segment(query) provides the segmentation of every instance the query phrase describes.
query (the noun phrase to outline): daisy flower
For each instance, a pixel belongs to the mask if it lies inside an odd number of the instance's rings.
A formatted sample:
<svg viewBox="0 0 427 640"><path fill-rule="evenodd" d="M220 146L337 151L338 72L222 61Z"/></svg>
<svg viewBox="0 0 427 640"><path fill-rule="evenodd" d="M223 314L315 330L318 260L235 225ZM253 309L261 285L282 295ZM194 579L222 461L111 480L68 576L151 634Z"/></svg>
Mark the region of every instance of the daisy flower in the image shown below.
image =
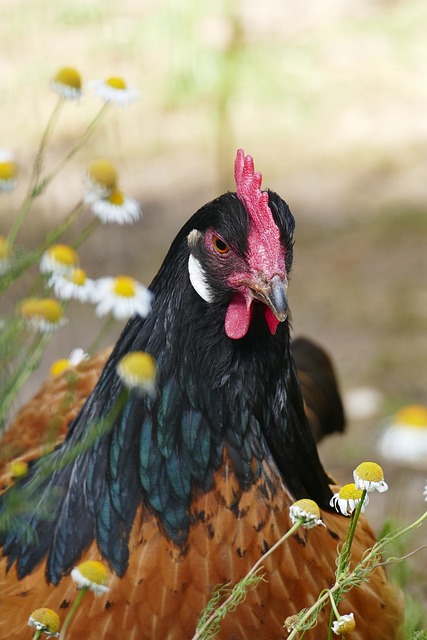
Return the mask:
<svg viewBox="0 0 427 640"><path fill-rule="evenodd" d="M95 93L103 100L107 103L115 103L121 106L125 106L136 99L138 94L136 90L127 86L127 85L123 78L119 77L110 77L106 80L96 80L91 83L91 85Z"/></svg>
<svg viewBox="0 0 427 640"><path fill-rule="evenodd" d="M353 475L356 488L357 489L365 490L369 492L376 490L381 493L387 490L388 486L384 480L384 475L381 466L374 462L363 462L354 470Z"/></svg>
<svg viewBox="0 0 427 640"><path fill-rule="evenodd" d="M11 265L11 259L12 251L10 245L8 241L4 236L0 235L0 275L6 273L9 269Z"/></svg>
<svg viewBox="0 0 427 640"><path fill-rule="evenodd" d="M75 267L79 266L79 258L77 253L71 246L63 244L54 244L42 254L39 266L41 274L48 274L56 272L70 272Z"/></svg>
<svg viewBox="0 0 427 640"><path fill-rule="evenodd" d="M344 635L354 630L356 626L353 613L348 614L340 616L338 620L334 621L332 627L332 631L337 635Z"/></svg>
<svg viewBox="0 0 427 640"><path fill-rule="evenodd" d="M71 352L69 357L65 358L59 359L53 362L50 368L50 373L52 377L59 375L65 371L75 367L81 363L89 359L89 355L81 348L76 348Z"/></svg>
<svg viewBox="0 0 427 640"><path fill-rule="evenodd" d="M96 281L96 287L94 295L94 300L97 304L95 313L99 316L103 316L111 312L114 318L118 320L123 320L131 317L135 314L139 314L143 318L147 316L150 311L153 295L147 288L129 276L119 276L115 277L105 277Z"/></svg>
<svg viewBox="0 0 427 640"><path fill-rule="evenodd" d="M78 71L72 67L63 67L54 76L50 83L50 87L63 98L69 100L75 100L80 98L82 93L81 89L82 85L81 77Z"/></svg>
<svg viewBox="0 0 427 640"><path fill-rule="evenodd" d="M134 351L122 357L117 366L117 372L120 378L126 387L130 389L136 389L141 391L150 395L154 395L155 390L156 368L156 361L150 354L139 351Z"/></svg>
<svg viewBox="0 0 427 640"><path fill-rule="evenodd" d="M109 591L108 584L110 577L109 572L105 565L98 561L92 560L88 560L80 564L72 570L71 577L79 589L88 589L97 595L101 595Z"/></svg>
<svg viewBox="0 0 427 640"><path fill-rule="evenodd" d="M34 628L38 631L43 631L48 636L55 637L59 637L60 619L57 613L51 609L47 608L41 608L34 611L30 616L28 620L28 625Z"/></svg>
<svg viewBox="0 0 427 640"><path fill-rule="evenodd" d="M105 159L97 159L90 163L86 171L84 178L89 191L85 199L86 202L91 202L95 199L108 196L117 188L118 174L116 167L109 161Z"/></svg>
<svg viewBox="0 0 427 640"><path fill-rule="evenodd" d="M397 412L390 424L384 432L379 442L379 450L382 456L387 459L397 463L427 467L427 407L422 405L410 405L402 408Z"/></svg>
<svg viewBox="0 0 427 640"><path fill-rule="evenodd" d="M95 216L103 223L107 223L130 224L138 220L142 215L140 207L137 201L125 195L121 190L116 188L106 197L92 200L92 209Z"/></svg>
<svg viewBox="0 0 427 640"><path fill-rule="evenodd" d="M357 508L363 496L363 490L357 489L354 483L350 483L343 486L337 494L336 492L330 501L330 506L332 506L339 512L346 516L350 516ZM361 512L364 512L365 508L369 501L368 496L366 495L361 508Z"/></svg>
<svg viewBox="0 0 427 640"><path fill-rule="evenodd" d="M27 474L28 470L28 463L24 460L12 460L8 465L8 469L10 473L12 478L16 480L22 478Z"/></svg>
<svg viewBox="0 0 427 640"><path fill-rule="evenodd" d="M95 281L88 278L85 271L78 267L73 267L70 271L58 272L52 274L48 284L52 287L55 294L59 299L64 300L74 299L83 303L88 302L93 302L95 293Z"/></svg>
<svg viewBox="0 0 427 640"><path fill-rule="evenodd" d="M17 179L18 171L17 166L10 152L6 150L0 149L0 192L9 192L13 190L17 185Z"/></svg>
<svg viewBox="0 0 427 640"><path fill-rule="evenodd" d="M316 502L310 499L301 499L292 504L289 509L289 514L291 521L295 524L298 520L303 519L302 526L305 528L311 528L318 525L322 525L325 526L320 517L320 510Z"/></svg>
<svg viewBox="0 0 427 640"><path fill-rule="evenodd" d="M18 306L18 314L26 320L30 327L43 333L47 333L55 330L66 324L67 320L63 315L62 307L56 299L50 298L26 298Z"/></svg>

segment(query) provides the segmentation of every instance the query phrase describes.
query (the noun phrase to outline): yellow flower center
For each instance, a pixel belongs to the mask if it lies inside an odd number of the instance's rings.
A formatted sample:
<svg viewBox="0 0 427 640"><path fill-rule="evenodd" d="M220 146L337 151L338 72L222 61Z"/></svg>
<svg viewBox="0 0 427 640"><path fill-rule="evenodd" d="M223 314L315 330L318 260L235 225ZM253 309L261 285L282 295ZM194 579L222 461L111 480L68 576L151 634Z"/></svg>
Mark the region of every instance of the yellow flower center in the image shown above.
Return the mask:
<svg viewBox="0 0 427 640"><path fill-rule="evenodd" d="M345 485L340 489L339 493L339 497L345 500L360 500L363 494L363 490L357 489L354 483L350 483Z"/></svg>
<svg viewBox="0 0 427 640"><path fill-rule="evenodd" d="M309 515L320 519L320 510L316 502L310 499L302 499L293 503L293 506L298 507Z"/></svg>
<svg viewBox="0 0 427 640"><path fill-rule="evenodd" d="M355 622L354 618L351 618L347 619L341 618L339 622L339 624L338 629L340 634L344 635L354 630L356 625Z"/></svg>
<svg viewBox="0 0 427 640"><path fill-rule="evenodd" d="M114 165L107 160L103 159L92 161L88 168L88 175L92 181L106 188L111 189L115 188L118 177L117 171Z"/></svg>
<svg viewBox="0 0 427 640"><path fill-rule="evenodd" d="M118 295L124 297L134 297L136 293L136 281L132 278L128 276L117 276L115 280L113 288L113 292Z"/></svg>
<svg viewBox="0 0 427 640"><path fill-rule="evenodd" d="M11 161L0 161L0 180L13 180L17 175L17 166L15 162Z"/></svg>
<svg viewBox="0 0 427 640"><path fill-rule="evenodd" d="M156 361L150 354L139 351L135 351L126 355L120 360L119 367L119 372L125 381L128 379L132 381L133 385L139 382L142 384L154 380L156 373Z"/></svg>
<svg viewBox="0 0 427 640"><path fill-rule="evenodd" d="M24 476L25 476L28 471L28 463L22 460L14 460L9 463L9 470L13 478L20 478Z"/></svg>
<svg viewBox="0 0 427 640"><path fill-rule="evenodd" d="M55 634L59 632L60 624L60 618L56 612L48 608L41 608L36 610L31 614L30 619L33 623L37 623L43 626L45 630L52 634ZM31 626L35 626L34 624Z"/></svg>
<svg viewBox="0 0 427 640"><path fill-rule="evenodd" d="M113 88L119 90L126 90L127 86L123 78L119 77L114 77L114 76L109 78L105 81L107 85L108 85Z"/></svg>
<svg viewBox="0 0 427 640"><path fill-rule="evenodd" d="M85 283L87 279L86 273L83 269L79 268L74 268L71 273L69 278L72 283L78 286L83 286Z"/></svg>
<svg viewBox="0 0 427 640"><path fill-rule="evenodd" d="M62 309L60 303L56 300L52 298L38 299L40 298L29 298L21 302L19 309L20 314L25 318L29 319L34 318L34 319L41 318L52 324L57 324L62 319L63 315Z"/></svg>
<svg viewBox="0 0 427 640"><path fill-rule="evenodd" d="M71 365L70 360L66 358L62 358L64 359L59 359L52 363L50 367L50 376L55 377L61 374L65 371L69 369Z"/></svg>
<svg viewBox="0 0 427 640"><path fill-rule="evenodd" d="M108 201L112 204L116 206L121 206L123 205L125 201L125 197L123 193L119 190L115 190L108 198Z"/></svg>
<svg viewBox="0 0 427 640"><path fill-rule="evenodd" d="M11 252L11 249L9 244L6 238L5 237L0 235L0 260L8 258Z"/></svg>
<svg viewBox="0 0 427 640"><path fill-rule="evenodd" d="M48 250L48 255L57 262L64 265L69 266L77 265L79 261L78 254L73 248L68 245L61 244L57 244L51 246Z"/></svg>
<svg viewBox="0 0 427 640"><path fill-rule="evenodd" d="M101 562L92 560L88 560L78 565L77 569L81 574L85 578L91 582L95 584L103 586L107 586L110 576L109 572L106 566Z"/></svg>
<svg viewBox="0 0 427 640"><path fill-rule="evenodd" d="M362 462L355 470L355 472L360 479L364 481L379 483L384 480L384 475L381 466L374 462Z"/></svg>
<svg viewBox="0 0 427 640"><path fill-rule="evenodd" d="M410 405L405 407L404 407L397 412L394 422L396 423L400 423L405 425L422 429L427 429L427 407L422 405Z"/></svg>
<svg viewBox="0 0 427 640"><path fill-rule="evenodd" d="M57 82L75 89L80 90L82 84L81 77L77 70L71 67L62 67L57 73L54 77L54 82Z"/></svg>

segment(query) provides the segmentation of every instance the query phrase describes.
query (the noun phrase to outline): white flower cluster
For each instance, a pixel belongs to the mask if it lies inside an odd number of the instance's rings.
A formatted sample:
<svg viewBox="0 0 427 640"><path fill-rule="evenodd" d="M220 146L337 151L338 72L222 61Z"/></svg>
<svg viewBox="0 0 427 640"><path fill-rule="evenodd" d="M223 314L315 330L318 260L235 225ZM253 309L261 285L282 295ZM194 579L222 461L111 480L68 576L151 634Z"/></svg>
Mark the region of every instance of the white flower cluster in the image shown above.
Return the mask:
<svg viewBox="0 0 427 640"><path fill-rule="evenodd" d="M68 301L73 299L83 303L89 302L96 305L96 315L101 316L111 313L116 320L125 320L137 314L144 318L150 313L153 296L151 292L143 285L130 276L105 277L95 280L88 278L85 271L79 266L79 257L71 246L57 244L50 247L42 256L40 263L40 272L48 277L48 285L60 300Z"/></svg>

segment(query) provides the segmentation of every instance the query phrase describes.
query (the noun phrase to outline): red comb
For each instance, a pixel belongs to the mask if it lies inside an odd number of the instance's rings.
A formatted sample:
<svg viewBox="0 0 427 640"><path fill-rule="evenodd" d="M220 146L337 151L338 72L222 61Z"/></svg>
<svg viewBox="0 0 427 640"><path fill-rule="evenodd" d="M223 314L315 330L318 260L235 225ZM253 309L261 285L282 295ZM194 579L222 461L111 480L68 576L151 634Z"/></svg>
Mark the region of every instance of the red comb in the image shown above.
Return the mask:
<svg viewBox="0 0 427 640"><path fill-rule="evenodd" d="M283 254L280 239L280 231L274 219L268 203L268 191L261 191L262 174L255 172L253 158L249 155L245 156L244 151L239 149L236 156L235 165L235 178L238 197L244 204L252 224L249 239L249 263L257 270L263 269L265 274L271 277L276 273L280 272L280 266Z"/></svg>
<svg viewBox="0 0 427 640"><path fill-rule="evenodd" d="M249 155L245 156L243 149L238 149L236 156L234 172L238 198L243 202L252 221L260 230L264 227L276 226L270 209L268 203L268 193L260 189L262 180L262 176L260 172L255 172L253 158Z"/></svg>

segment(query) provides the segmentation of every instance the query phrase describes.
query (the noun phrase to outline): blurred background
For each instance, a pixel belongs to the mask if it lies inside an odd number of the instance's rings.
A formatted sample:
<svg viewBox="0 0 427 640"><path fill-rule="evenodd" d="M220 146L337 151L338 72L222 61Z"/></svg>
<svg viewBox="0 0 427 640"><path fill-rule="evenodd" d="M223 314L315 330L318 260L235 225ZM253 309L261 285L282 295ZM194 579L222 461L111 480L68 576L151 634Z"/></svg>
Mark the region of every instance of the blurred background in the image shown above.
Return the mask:
<svg viewBox="0 0 427 640"><path fill-rule="evenodd" d="M48 82L61 66L74 66L86 81L120 75L141 94L139 100L124 108L114 106L96 133L36 203L17 241L28 250L36 246L82 197L82 173L93 158L106 157L117 165L123 189L141 202L144 217L136 226L103 225L78 251L90 277L128 273L148 285L181 224L203 204L228 189L233 190L233 163L237 146L254 156L265 186L277 191L289 204L297 220L295 259L290 294L294 333L311 337L326 348L335 362L348 412L347 432L321 443L321 459L340 483L350 482L352 469L363 460L376 459L384 468L390 492L373 498L367 512L377 531L388 516L407 524L423 511L422 492L427 476L427 461L415 465L386 460L376 449L379 436L396 410L407 404L427 404L427 45L427 3L423 0L266 0L262 3L221 1L68 0L60 3L47 0L0 0L0 147L12 150L21 169L19 189L0 198L0 233L6 233L24 195L39 140L56 101ZM70 324L54 336L39 368L22 391L20 403L39 387L53 359L67 356L76 345L88 349L101 327L91 308L76 304L69 307ZM98 111L101 103L88 90L78 104L67 102L49 145L45 164L53 168ZM424 550L413 561L411 587L418 597L427 601L427 585L418 568L427 560ZM91 217L90 211L65 237L70 243ZM426 539L425 529L414 534L407 550ZM21 293L18 287L10 292L10 309ZM111 343L122 327L118 326L106 343Z"/></svg>

